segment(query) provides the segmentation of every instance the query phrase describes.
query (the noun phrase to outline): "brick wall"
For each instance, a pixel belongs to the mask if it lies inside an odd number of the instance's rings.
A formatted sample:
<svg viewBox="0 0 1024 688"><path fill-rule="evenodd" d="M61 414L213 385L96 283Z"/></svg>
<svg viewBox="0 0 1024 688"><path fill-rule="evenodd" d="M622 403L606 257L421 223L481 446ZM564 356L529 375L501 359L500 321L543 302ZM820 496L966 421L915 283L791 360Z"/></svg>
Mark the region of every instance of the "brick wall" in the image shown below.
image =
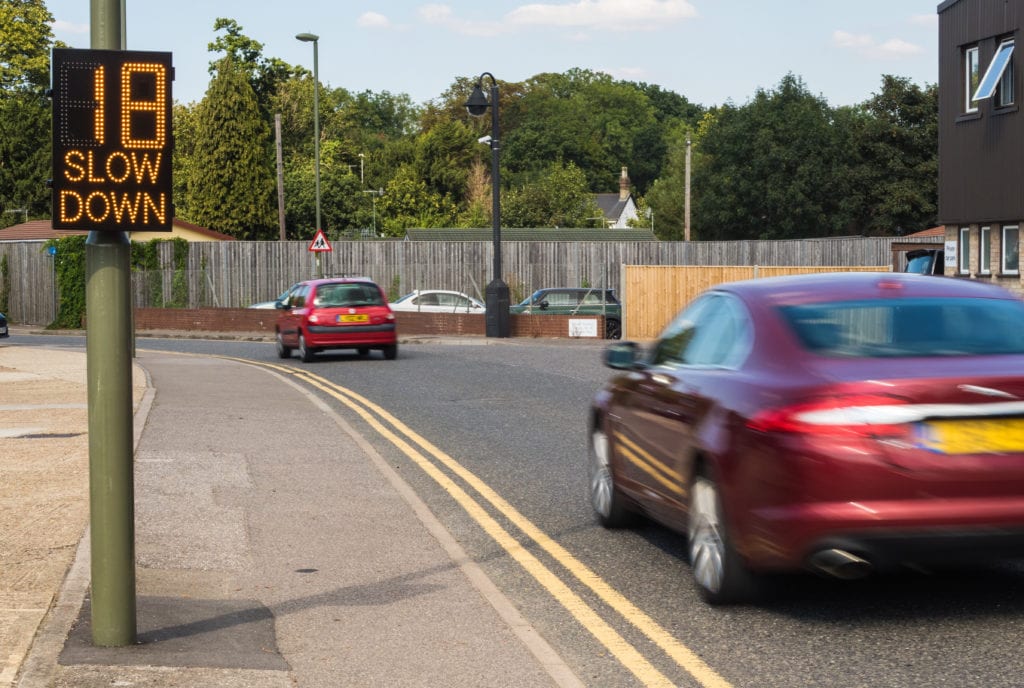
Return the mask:
<svg viewBox="0 0 1024 688"><path fill-rule="evenodd" d="M176 330L203 332L231 332L274 333L278 312L270 309L222 308L181 309L163 308L137 308L135 312L135 327L137 331ZM420 313L396 313L399 336L426 335L469 336L484 336L486 324L484 315ZM556 338L569 336L569 321L582 319L557 315L511 315L511 337ZM595 317L597 334L603 337L604 325L602 317Z"/></svg>

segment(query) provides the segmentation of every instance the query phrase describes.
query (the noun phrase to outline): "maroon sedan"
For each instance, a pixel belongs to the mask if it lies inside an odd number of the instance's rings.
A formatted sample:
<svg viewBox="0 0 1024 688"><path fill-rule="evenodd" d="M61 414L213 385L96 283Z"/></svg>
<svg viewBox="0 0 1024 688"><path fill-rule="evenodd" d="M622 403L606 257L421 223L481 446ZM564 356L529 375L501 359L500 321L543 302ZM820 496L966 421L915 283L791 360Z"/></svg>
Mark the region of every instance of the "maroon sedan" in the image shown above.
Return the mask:
<svg viewBox="0 0 1024 688"><path fill-rule="evenodd" d="M623 526L638 511L687 534L692 572L704 600L716 604L748 598L756 589L757 573L809 569L848 579L895 568L1024 556L1024 302L999 287L973 281L887 273L840 273L754 280L721 285L702 294L683 310L646 352L628 341L608 348L604 362L620 372L596 394L589 417L590 498L599 521L607 527Z"/></svg>
<svg viewBox="0 0 1024 688"><path fill-rule="evenodd" d="M280 310L276 327L277 354L282 358L289 358L296 348L303 362L311 362L317 352L324 349L354 349L363 357L372 349L380 349L387 360L396 359L398 349L395 317L381 288L369 278L332 278L306 281L294 285L289 291L285 300L276 306Z"/></svg>

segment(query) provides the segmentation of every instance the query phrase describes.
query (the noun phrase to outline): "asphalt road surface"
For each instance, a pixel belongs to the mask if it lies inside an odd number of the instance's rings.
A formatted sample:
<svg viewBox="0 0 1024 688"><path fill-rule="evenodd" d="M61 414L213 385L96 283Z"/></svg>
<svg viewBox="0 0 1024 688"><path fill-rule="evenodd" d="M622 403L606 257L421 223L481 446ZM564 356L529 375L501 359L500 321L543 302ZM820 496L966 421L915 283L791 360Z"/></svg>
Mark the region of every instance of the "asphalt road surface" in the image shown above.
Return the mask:
<svg viewBox="0 0 1024 688"><path fill-rule="evenodd" d="M347 352L321 354L316 362L279 361L271 343L138 339L139 349L175 350L244 359L282 371L319 392L400 472L465 548L586 683L595 686L840 687L983 686L991 688L1024 686L1024 566L1015 562L992 568L875 578L850 584L806 576L786 576L774 581L772 594L754 605L711 609L700 601L690 579L681 537L654 524L642 524L628 531L605 531L594 523L586 497L585 414L589 398L606 377L597 342L530 340L471 345L403 344L396 361L384 361L377 352L364 360ZM84 347L84 339L37 336L18 343ZM317 432L314 425L281 432Z"/></svg>

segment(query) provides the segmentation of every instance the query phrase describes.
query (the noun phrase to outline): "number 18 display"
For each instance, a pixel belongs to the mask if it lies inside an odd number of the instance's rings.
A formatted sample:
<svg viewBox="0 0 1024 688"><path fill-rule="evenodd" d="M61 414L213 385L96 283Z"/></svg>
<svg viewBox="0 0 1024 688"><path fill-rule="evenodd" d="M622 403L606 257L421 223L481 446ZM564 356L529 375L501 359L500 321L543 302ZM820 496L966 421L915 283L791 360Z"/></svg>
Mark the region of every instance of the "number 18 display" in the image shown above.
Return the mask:
<svg viewBox="0 0 1024 688"><path fill-rule="evenodd" d="M172 173L171 83L173 76L170 53L100 50L53 49L51 65L53 108L53 228L58 229L129 231L171 231L173 218Z"/></svg>

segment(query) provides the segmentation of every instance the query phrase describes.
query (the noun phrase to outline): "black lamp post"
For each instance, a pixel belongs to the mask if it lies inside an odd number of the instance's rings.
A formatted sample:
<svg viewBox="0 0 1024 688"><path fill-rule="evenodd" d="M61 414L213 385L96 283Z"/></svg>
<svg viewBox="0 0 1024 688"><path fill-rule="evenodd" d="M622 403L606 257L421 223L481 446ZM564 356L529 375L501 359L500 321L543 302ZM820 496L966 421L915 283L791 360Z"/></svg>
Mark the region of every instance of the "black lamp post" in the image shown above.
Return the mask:
<svg viewBox="0 0 1024 688"><path fill-rule="evenodd" d="M486 286L485 298L486 312L485 317L486 337L510 337L511 325L509 309L510 303L509 288L502 278L502 268L500 226L500 181L499 156L498 91L498 83L491 73L486 72L481 75L465 105L469 114L475 117L482 116L490 106L492 118L492 128L490 142L492 157L492 217L493 239L493 280ZM485 76L491 79L490 102L482 89L482 81Z"/></svg>

